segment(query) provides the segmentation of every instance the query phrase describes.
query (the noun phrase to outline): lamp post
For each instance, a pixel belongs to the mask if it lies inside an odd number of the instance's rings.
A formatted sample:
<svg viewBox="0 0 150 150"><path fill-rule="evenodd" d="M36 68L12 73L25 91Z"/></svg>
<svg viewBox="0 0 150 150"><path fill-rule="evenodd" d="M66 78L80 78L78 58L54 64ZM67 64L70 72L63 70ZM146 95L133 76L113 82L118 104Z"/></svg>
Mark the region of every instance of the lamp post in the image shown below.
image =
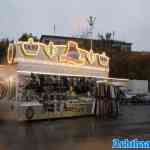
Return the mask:
<svg viewBox="0 0 150 150"><path fill-rule="evenodd" d="M92 40L93 36L93 32L94 26L96 19L97 18L93 16L89 16L87 20L88 23L90 27L89 32L91 40L90 43L91 41L90 46L91 44L91 51L93 48L93 41Z"/></svg>

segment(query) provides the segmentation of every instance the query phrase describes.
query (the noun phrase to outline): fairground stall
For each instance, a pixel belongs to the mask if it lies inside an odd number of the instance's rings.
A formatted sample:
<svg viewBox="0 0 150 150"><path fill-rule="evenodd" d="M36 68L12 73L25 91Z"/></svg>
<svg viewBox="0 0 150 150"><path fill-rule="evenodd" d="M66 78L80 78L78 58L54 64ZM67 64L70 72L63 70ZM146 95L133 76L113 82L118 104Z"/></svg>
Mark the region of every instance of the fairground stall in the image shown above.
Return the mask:
<svg viewBox="0 0 150 150"><path fill-rule="evenodd" d="M102 79L108 78L109 70L109 59L105 53L99 54L95 53L91 50L89 51L79 48L77 43L70 41L65 45L55 45L55 43L51 42L47 45L43 43L38 42L34 42L31 37L27 42L17 42L9 45L7 56L8 64L10 65L4 65L0 67L0 118L7 118L19 120L31 120L51 118L60 118L78 116L92 115L95 98L96 86L96 81Z"/></svg>

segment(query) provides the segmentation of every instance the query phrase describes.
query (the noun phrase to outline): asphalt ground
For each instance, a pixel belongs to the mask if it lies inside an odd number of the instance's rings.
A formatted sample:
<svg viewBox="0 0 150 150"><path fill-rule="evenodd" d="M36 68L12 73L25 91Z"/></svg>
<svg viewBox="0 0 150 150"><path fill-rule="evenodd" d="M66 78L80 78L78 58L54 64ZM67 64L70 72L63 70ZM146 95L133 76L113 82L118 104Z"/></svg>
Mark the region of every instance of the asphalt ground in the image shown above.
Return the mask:
<svg viewBox="0 0 150 150"><path fill-rule="evenodd" d="M68 119L50 120L29 122L19 123L12 121L0 121L0 150L107 150L112 149L112 138L127 138L132 139L136 138L143 139L150 139L150 105L144 106L146 105L140 105L142 106L136 105L125 105L120 108L121 111L119 117L115 119L109 119L101 120L98 118L93 117L75 118Z"/></svg>

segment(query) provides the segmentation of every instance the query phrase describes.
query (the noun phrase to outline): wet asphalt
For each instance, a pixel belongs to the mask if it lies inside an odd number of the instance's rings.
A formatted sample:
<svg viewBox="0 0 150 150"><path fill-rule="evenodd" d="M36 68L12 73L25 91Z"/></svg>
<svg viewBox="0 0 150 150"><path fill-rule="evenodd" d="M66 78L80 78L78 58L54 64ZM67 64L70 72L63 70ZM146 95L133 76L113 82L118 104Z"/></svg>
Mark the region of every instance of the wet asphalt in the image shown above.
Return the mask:
<svg viewBox="0 0 150 150"><path fill-rule="evenodd" d="M93 117L75 118L70 119L50 120L29 122L19 123L11 121L0 121L0 150L107 150L111 149L112 143L112 138L127 138L131 139L135 138L144 139L150 139L150 105L145 106L143 105L139 106L139 105L125 105L120 108L121 109L120 116L115 119L111 119L101 120L97 118Z"/></svg>

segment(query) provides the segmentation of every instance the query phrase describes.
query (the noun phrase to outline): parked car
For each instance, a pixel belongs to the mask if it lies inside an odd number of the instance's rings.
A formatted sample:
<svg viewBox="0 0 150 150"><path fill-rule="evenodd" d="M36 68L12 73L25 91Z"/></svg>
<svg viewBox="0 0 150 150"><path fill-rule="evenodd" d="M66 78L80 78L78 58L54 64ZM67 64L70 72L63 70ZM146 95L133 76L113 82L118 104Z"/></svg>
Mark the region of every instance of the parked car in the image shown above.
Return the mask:
<svg viewBox="0 0 150 150"><path fill-rule="evenodd" d="M150 104L150 93L146 93L142 94L137 94L134 98L137 104Z"/></svg>
<svg viewBox="0 0 150 150"><path fill-rule="evenodd" d="M143 104L143 96L145 95L141 94L137 94L132 98L131 103L132 104Z"/></svg>
<svg viewBox="0 0 150 150"><path fill-rule="evenodd" d="M144 103L146 104L150 104L150 93L148 93L143 97L144 99Z"/></svg>

